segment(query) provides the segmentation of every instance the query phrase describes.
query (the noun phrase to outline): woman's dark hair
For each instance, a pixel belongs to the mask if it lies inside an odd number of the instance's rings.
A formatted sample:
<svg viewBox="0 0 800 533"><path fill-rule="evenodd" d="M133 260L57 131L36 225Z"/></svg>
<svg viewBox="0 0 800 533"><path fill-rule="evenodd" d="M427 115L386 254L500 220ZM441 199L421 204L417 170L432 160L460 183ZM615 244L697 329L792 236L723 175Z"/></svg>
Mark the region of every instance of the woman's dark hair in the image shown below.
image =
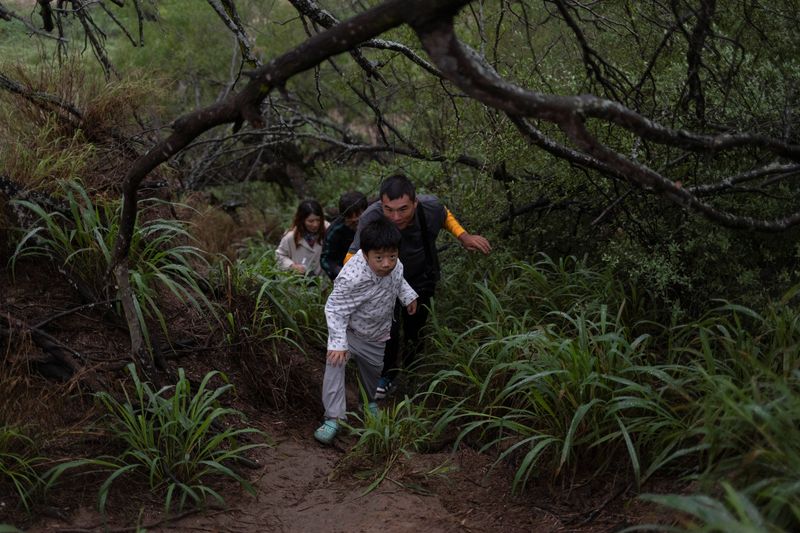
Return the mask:
<svg viewBox="0 0 800 533"><path fill-rule="evenodd" d="M382 182L379 193L380 197L387 196L389 200L395 200L405 195L407 195L412 202L415 200L415 187L408 177L403 174L396 174L388 177Z"/></svg>
<svg viewBox="0 0 800 533"><path fill-rule="evenodd" d="M401 233L394 223L385 218L381 217L365 225L361 231L360 238L360 247L364 255L372 250L377 250L388 249L399 250L401 239Z"/></svg>
<svg viewBox="0 0 800 533"><path fill-rule="evenodd" d="M322 207L318 201L310 199L301 202L298 207L293 220L294 237L295 247L299 244L301 238L306 234L305 221L311 214L316 215L320 217L321 221L320 227L316 235L316 240L320 243L324 242L325 234L325 227L323 211Z"/></svg>
<svg viewBox="0 0 800 533"><path fill-rule="evenodd" d="M366 196L362 193L358 191L349 191L342 194L339 200L339 212L340 216L345 217L349 215L358 213L358 214L362 213L367 209L368 205Z"/></svg>

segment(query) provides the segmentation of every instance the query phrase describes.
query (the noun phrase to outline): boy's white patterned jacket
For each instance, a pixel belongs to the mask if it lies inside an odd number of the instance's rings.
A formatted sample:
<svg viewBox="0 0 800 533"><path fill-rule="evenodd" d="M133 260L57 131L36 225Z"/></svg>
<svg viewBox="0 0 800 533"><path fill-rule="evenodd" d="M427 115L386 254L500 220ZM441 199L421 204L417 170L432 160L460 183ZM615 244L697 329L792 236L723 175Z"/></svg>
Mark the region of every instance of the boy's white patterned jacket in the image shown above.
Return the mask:
<svg viewBox="0 0 800 533"><path fill-rule="evenodd" d="M329 333L327 350L344 351L348 349L347 334L348 329L365 340L376 342L389 340L395 299L399 299L403 306L407 306L419 296L403 278L403 266L399 259L393 271L385 277L377 276L369 266L360 249L343 267L334 282L334 288L327 301L325 311Z"/></svg>

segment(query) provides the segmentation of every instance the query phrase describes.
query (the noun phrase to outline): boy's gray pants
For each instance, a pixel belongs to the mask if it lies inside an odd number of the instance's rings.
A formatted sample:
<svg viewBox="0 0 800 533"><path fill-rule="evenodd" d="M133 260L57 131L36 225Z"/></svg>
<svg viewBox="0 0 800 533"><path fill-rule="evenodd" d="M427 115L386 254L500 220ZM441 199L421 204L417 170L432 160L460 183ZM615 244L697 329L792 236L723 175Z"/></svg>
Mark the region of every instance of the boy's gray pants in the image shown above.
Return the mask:
<svg viewBox="0 0 800 533"><path fill-rule="evenodd" d="M347 339L349 347L348 360L352 359L356 361L361 383L365 390L369 402L374 401L374 397L383 366L385 341L368 341L360 338L348 330ZM322 399L325 410L325 419L344 419L346 411L345 384L345 373L346 363L339 366L334 366L326 362L322 391Z"/></svg>

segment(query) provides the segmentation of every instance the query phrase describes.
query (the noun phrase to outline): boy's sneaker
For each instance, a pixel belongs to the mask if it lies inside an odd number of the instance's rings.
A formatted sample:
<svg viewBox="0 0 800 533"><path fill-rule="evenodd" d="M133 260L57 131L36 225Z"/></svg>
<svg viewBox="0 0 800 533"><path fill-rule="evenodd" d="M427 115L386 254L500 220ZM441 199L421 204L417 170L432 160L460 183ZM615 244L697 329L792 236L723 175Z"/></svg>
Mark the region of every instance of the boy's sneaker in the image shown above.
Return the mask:
<svg viewBox="0 0 800 533"><path fill-rule="evenodd" d="M375 399L379 400L387 397L393 388L393 384L391 380L385 377L381 377L376 388L375 395Z"/></svg>
<svg viewBox="0 0 800 533"><path fill-rule="evenodd" d="M321 443L328 445L333 441L338 431L338 421L331 419L327 419L314 433L314 438Z"/></svg>

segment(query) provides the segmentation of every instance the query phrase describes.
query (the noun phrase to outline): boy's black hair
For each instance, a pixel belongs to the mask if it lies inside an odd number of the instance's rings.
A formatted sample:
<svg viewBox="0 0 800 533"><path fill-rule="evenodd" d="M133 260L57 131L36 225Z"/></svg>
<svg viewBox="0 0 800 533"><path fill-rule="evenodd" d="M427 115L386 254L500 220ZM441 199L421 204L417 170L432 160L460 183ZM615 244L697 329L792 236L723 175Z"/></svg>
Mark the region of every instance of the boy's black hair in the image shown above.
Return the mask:
<svg viewBox="0 0 800 533"><path fill-rule="evenodd" d="M362 193L358 191L349 191L342 194L339 200L339 213L343 218L351 214L361 213L367 209L368 205L366 196Z"/></svg>
<svg viewBox="0 0 800 533"><path fill-rule="evenodd" d="M361 231L360 238L360 247L363 254L367 254L370 250L399 250L401 239L401 233L394 223L383 217L366 224Z"/></svg>
<svg viewBox="0 0 800 533"><path fill-rule="evenodd" d="M412 202L415 200L416 192L414 184L410 181L408 177L403 174L395 174L388 177L382 182L379 193L380 197L387 196L389 200L395 200L405 195L407 195Z"/></svg>

